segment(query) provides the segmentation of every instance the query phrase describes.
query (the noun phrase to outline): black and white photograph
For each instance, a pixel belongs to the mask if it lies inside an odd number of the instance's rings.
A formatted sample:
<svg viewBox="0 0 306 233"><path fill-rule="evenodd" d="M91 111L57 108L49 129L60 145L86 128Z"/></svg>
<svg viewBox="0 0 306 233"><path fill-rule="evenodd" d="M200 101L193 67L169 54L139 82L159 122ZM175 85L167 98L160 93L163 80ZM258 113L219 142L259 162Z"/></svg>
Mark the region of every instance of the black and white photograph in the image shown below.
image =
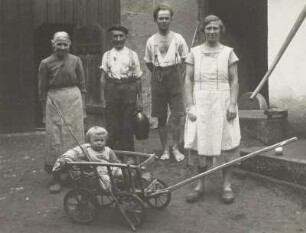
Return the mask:
<svg viewBox="0 0 306 233"><path fill-rule="evenodd" d="M193 233L306 233L306 6L306 0L0 0L0 233Z"/></svg>

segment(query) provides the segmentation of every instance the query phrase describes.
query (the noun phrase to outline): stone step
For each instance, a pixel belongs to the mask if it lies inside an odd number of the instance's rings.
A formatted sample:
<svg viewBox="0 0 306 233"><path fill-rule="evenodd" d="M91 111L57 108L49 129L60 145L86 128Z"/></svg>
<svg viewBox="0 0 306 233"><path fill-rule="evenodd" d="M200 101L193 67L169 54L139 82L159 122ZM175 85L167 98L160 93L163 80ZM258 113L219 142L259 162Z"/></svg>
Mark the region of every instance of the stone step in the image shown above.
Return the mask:
<svg viewBox="0 0 306 233"><path fill-rule="evenodd" d="M242 162L239 168L252 172L256 173L284 181L304 186L306 187L306 140L302 139L290 144L283 147L283 153L280 155L274 150L259 155L255 157ZM241 154L242 156L258 150L263 147L250 147L248 148L241 148Z"/></svg>

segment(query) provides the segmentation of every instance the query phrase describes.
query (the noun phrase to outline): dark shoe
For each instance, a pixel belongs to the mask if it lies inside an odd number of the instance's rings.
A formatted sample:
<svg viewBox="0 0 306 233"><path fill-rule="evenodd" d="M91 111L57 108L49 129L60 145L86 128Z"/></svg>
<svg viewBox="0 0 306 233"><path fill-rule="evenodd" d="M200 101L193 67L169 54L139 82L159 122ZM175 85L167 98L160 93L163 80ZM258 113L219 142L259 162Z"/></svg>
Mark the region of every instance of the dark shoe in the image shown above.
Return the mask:
<svg viewBox="0 0 306 233"><path fill-rule="evenodd" d="M204 191L197 190L193 190L193 191L189 193L186 197L186 201L190 203L195 202L199 200L202 195L203 197Z"/></svg>
<svg viewBox="0 0 306 233"><path fill-rule="evenodd" d="M235 196L234 198L234 194L232 190L224 190L222 194L222 201L226 204L232 204L234 200Z"/></svg>
<svg viewBox="0 0 306 233"><path fill-rule="evenodd" d="M59 193L61 189L61 184L58 182L53 183L51 184L49 189L50 191L50 193L55 194L55 193Z"/></svg>

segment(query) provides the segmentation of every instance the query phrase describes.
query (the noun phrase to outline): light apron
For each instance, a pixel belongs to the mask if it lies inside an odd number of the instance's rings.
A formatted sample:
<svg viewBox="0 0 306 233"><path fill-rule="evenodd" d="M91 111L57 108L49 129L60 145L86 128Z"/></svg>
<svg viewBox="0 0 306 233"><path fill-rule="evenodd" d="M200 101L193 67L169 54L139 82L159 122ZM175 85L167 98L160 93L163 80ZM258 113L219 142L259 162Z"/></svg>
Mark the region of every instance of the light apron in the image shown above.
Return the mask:
<svg viewBox="0 0 306 233"><path fill-rule="evenodd" d="M53 89L48 91L46 106L46 165L53 166L57 158L64 153L70 149L78 145L69 131L63 120L58 113L55 106L51 103L50 97L59 109L79 143L82 144L85 142L84 133L84 129L83 114L81 93L78 87L67 87L65 88Z"/></svg>
<svg viewBox="0 0 306 233"><path fill-rule="evenodd" d="M221 151L226 151L231 150L239 146L241 136L240 135L239 116L232 120L227 120L227 110L230 103L230 88L228 78L228 57L230 52L227 48L221 50L220 53L214 54L206 54L201 51L199 53L201 57L199 65L195 64L195 74L193 91L195 105L192 111L196 114L197 118L196 122L191 122L187 117L185 129L185 148L198 151L198 155L211 156L217 156L221 155Z"/></svg>

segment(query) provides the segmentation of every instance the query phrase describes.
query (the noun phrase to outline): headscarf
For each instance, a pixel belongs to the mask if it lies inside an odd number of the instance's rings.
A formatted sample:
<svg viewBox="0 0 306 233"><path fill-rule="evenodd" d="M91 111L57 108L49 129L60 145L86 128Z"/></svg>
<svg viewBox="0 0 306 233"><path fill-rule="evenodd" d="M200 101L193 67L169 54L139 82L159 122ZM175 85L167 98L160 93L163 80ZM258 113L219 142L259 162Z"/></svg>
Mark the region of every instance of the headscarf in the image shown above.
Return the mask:
<svg viewBox="0 0 306 233"><path fill-rule="evenodd" d="M61 32L56 32L53 37L52 42L55 43L60 42L58 41L63 41L69 44L71 44L71 41L68 33L64 31L59 31Z"/></svg>

